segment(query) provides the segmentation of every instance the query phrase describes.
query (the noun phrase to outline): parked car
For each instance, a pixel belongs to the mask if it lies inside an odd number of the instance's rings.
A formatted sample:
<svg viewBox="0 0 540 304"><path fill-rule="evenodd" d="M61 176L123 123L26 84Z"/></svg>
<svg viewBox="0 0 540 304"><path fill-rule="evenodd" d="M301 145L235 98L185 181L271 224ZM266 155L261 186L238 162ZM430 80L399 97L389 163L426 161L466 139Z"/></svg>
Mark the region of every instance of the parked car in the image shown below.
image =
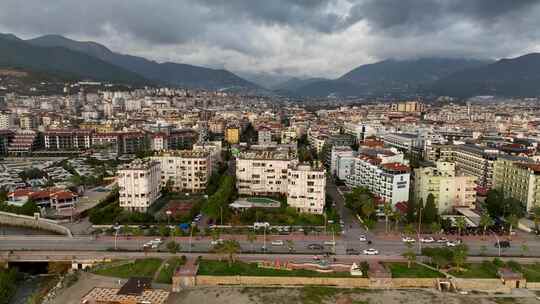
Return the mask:
<svg viewBox="0 0 540 304"><path fill-rule="evenodd" d="M368 241L367 240L367 239L365 235L360 235L359 237L359 241L362 242Z"/></svg>
<svg viewBox="0 0 540 304"><path fill-rule="evenodd" d="M444 243L448 242L448 239L445 237L441 237L443 238L440 238L435 242L440 243Z"/></svg>
<svg viewBox="0 0 540 304"><path fill-rule="evenodd" d="M447 247L455 247L461 243L459 240L455 240L457 241L447 241L446 244Z"/></svg>
<svg viewBox="0 0 540 304"><path fill-rule="evenodd" d="M336 245L335 241L324 241L324 245L327 246L334 246Z"/></svg>
<svg viewBox="0 0 540 304"><path fill-rule="evenodd" d="M423 243L431 243L435 242L435 241L433 237L429 237L425 238L420 238L420 241Z"/></svg>
<svg viewBox="0 0 540 304"><path fill-rule="evenodd" d="M415 241L416 240L410 237L403 237L402 240L403 242L408 243L414 243Z"/></svg>
<svg viewBox="0 0 540 304"><path fill-rule="evenodd" d="M363 254L366 255L378 255L379 253L379 251L375 249L371 248L363 250Z"/></svg>
<svg viewBox="0 0 540 304"><path fill-rule="evenodd" d="M272 241L271 244L273 246L283 246L284 244L285 243L281 240L274 240L276 241Z"/></svg>

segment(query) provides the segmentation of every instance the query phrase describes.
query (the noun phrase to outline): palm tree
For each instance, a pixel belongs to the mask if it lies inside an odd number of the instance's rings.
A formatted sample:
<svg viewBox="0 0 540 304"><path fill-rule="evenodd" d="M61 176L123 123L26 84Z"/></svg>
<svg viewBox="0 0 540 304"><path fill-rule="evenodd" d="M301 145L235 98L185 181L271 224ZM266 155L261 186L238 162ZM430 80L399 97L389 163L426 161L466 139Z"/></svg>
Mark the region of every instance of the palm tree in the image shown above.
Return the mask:
<svg viewBox="0 0 540 304"><path fill-rule="evenodd" d="M289 252L292 252L294 249L294 245L295 245L293 240L288 240L286 241Z"/></svg>
<svg viewBox="0 0 540 304"><path fill-rule="evenodd" d="M176 242L176 237L181 235L182 232L180 228L179 227L175 227L172 231L173 238L173 242L177 243Z"/></svg>
<svg viewBox="0 0 540 304"><path fill-rule="evenodd" d="M513 228L517 226L519 221L519 217L513 214L510 214L506 219L510 226L509 227L509 239L511 239Z"/></svg>
<svg viewBox="0 0 540 304"><path fill-rule="evenodd" d="M521 246L522 256L524 256L529 250L529 248L524 242Z"/></svg>
<svg viewBox="0 0 540 304"><path fill-rule="evenodd" d="M433 222L431 225L431 229L432 233L434 233L439 234L442 228L441 229L441 224L438 222Z"/></svg>
<svg viewBox="0 0 540 304"><path fill-rule="evenodd" d="M461 236L462 234L462 230L464 230L466 226L466 222L464 217L457 217L456 220L455 224L458 229L458 236Z"/></svg>
<svg viewBox="0 0 540 304"><path fill-rule="evenodd" d="M483 230L483 238L485 238L485 235L488 228L494 225L494 221L493 220L488 213L484 213L481 215L480 222L480 226L482 226Z"/></svg>
<svg viewBox="0 0 540 304"><path fill-rule="evenodd" d="M533 220L535 225L535 230L537 231L539 230L540 218L540 206L536 206L538 207L534 207L531 211L533 216Z"/></svg>
<svg viewBox="0 0 540 304"><path fill-rule="evenodd" d="M228 257L228 261L229 267L231 267L233 262L235 262L235 255L239 253L241 248L239 243L235 240L226 240L221 244L216 247L216 252L223 254L226 254Z"/></svg>
<svg viewBox="0 0 540 304"><path fill-rule="evenodd" d="M392 217L393 220L395 224L395 230L398 231L399 225L399 223L402 219L402 215L400 211L398 210L397 210L393 212Z"/></svg>
<svg viewBox="0 0 540 304"><path fill-rule="evenodd" d="M415 230L413 225L411 224L407 224L404 228L404 230L403 230L406 235L410 236L414 234Z"/></svg>
<svg viewBox="0 0 540 304"><path fill-rule="evenodd" d="M402 254L407 260L408 269L409 267L410 269L412 262L416 261L416 253L413 249L413 245L411 242L407 242L406 244L408 248L408 250Z"/></svg>
<svg viewBox="0 0 540 304"><path fill-rule="evenodd" d="M453 261L456 267L458 272L462 271L461 270L461 267L465 264L467 257L467 253L468 249L466 245L462 244L459 244L455 249L453 253Z"/></svg>
<svg viewBox="0 0 540 304"><path fill-rule="evenodd" d="M255 232L253 231L249 231L247 235L247 239L250 243L251 245L251 251L254 251L253 245L257 238L257 236Z"/></svg>
<svg viewBox="0 0 540 304"><path fill-rule="evenodd" d="M389 218L392 214L392 208L390 204L385 202L383 210L385 217L385 231L388 235L389 228L388 230L389 226L388 224L389 222Z"/></svg>
<svg viewBox="0 0 540 304"><path fill-rule="evenodd" d="M140 245L140 240L141 242L140 238L143 234L143 230L138 227L136 227L132 229L132 234L137 238L138 244L138 246L139 250L141 246Z"/></svg>

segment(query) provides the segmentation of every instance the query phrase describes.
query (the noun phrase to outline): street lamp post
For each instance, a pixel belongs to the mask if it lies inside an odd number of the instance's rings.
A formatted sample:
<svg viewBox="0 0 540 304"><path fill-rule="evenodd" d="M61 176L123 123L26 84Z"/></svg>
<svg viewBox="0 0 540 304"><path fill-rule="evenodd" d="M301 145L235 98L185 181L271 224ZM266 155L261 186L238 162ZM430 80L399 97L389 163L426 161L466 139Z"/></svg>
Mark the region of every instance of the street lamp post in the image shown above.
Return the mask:
<svg viewBox="0 0 540 304"><path fill-rule="evenodd" d="M419 254L421 254L422 250L422 243L420 239L421 231L422 213L423 208L420 208L419 211L419 221L417 234L418 238L418 244Z"/></svg>
<svg viewBox="0 0 540 304"><path fill-rule="evenodd" d="M191 254L192 246L192 239L193 229L193 225L190 226L191 230L190 232L189 247L189 251Z"/></svg>
<svg viewBox="0 0 540 304"><path fill-rule="evenodd" d="M501 254L501 246L500 241L497 234L495 232L491 231L491 232L495 237L497 241L498 249L498 255L500 258Z"/></svg>
<svg viewBox="0 0 540 304"><path fill-rule="evenodd" d="M172 213L172 211L168 210L166 211L167 219L167 225L170 225L170 216Z"/></svg>

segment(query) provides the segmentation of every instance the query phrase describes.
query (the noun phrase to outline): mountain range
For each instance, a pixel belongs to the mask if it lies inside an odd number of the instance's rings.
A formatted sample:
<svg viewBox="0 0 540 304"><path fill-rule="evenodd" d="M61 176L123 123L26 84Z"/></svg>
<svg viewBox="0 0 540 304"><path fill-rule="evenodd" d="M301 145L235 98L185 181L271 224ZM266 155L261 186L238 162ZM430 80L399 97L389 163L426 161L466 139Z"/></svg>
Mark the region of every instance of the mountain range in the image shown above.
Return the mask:
<svg viewBox="0 0 540 304"><path fill-rule="evenodd" d="M335 79L317 78L298 78L281 75L271 75L242 73L252 82L224 69L214 69L192 65L169 62L160 63L141 57L117 53L98 43L77 41L57 35L47 35L27 40L23 40L12 34L0 34L0 68L18 68L56 75L71 79L86 79L138 85L149 84L157 84L193 88L202 88L216 90L237 90L257 92L271 91L276 94L299 97L353 96L358 97L440 95L463 97L478 95L523 96L540 96L540 54L534 53L515 58L495 61L457 58L424 58L408 60L386 60L357 67ZM263 84L265 89L255 83Z"/></svg>

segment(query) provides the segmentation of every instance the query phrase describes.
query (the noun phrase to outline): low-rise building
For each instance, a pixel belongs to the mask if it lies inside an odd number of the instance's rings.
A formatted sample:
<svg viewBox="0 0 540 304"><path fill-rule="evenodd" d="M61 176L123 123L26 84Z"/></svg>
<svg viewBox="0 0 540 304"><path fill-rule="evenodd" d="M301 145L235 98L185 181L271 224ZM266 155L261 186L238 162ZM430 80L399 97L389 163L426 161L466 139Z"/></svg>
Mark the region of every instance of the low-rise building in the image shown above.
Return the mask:
<svg viewBox="0 0 540 304"><path fill-rule="evenodd" d="M289 152L264 150L262 151L251 151L240 153L236 161L236 181L239 194L250 195L269 195L286 194L287 190L287 173L288 167L295 158Z"/></svg>
<svg viewBox="0 0 540 304"><path fill-rule="evenodd" d="M142 160L138 159L130 163L119 168L117 173L118 177L120 207L131 211L146 212L149 206L150 206L161 196L161 177L160 162L153 160Z"/></svg>
<svg viewBox="0 0 540 304"><path fill-rule="evenodd" d="M531 211L534 207L540 207L540 164L528 162L513 162L503 159L495 161L495 166L496 174L494 175L493 188L501 190L505 196L514 198L523 204L527 211Z"/></svg>
<svg viewBox="0 0 540 304"><path fill-rule="evenodd" d="M414 170L414 200L422 200L425 204L429 195L433 195L435 199L435 204L440 214L450 212L457 208L474 208L476 200L476 177L468 175L464 175L456 172L455 164L448 162L437 162L435 167L430 167L418 168Z"/></svg>

